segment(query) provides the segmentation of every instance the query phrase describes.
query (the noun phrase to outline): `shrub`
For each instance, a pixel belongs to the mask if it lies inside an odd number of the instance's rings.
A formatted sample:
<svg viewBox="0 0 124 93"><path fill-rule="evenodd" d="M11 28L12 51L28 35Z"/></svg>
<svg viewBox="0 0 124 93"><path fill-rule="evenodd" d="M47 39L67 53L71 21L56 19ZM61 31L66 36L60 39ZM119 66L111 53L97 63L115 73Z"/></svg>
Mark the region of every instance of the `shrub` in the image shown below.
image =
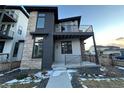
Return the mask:
<svg viewBox="0 0 124 93"><path fill-rule="evenodd" d="M19 80L23 79L29 76L27 75L29 74L24 73L26 74L20 74L16 76L16 79Z"/></svg>

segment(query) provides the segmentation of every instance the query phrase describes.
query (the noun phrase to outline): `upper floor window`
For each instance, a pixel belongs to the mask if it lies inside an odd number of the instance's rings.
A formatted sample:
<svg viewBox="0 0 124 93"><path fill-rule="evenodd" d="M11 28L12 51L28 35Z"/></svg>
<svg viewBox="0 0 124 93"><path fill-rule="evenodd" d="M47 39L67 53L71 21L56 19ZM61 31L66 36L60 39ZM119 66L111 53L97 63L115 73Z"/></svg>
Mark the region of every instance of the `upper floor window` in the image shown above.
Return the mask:
<svg viewBox="0 0 124 93"><path fill-rule="evenodd" d="M37 27L37 29L44 28L45 24L45 14L40 13L38 14L37 23L36 29Z"/></svg>
<svg viewBox="0 0 124 93"><path fill-rule="evenodd" d="M18 34L21 35L22 33L22 28L23 30L22 26L19 26L18 29Z"/></svg>

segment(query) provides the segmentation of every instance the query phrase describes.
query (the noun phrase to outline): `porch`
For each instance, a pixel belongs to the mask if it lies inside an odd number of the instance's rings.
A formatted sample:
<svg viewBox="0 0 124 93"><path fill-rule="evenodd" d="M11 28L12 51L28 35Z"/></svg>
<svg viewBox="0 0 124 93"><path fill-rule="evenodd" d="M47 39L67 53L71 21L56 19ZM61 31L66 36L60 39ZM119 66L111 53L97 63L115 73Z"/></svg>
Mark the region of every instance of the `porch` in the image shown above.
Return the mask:
<svg viewBox="0 0 124 93"><path fill-rule="evenodd" d="M52 68L55 69L60 69L73 68L87 67L97 67L101 66L93 62L91 62L87 60L83 60L81 55L65 55L65 59L64 60L66 61L60 61L62 62L58 61L57 63L57 61L53 63Z"/></svg>

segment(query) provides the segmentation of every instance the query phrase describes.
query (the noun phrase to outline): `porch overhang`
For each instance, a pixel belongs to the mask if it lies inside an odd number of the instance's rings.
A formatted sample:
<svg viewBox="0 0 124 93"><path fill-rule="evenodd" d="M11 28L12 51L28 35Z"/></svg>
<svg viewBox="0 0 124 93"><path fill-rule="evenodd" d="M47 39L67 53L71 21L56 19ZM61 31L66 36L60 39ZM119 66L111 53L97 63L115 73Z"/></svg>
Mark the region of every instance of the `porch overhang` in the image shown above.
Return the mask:
<svg viewBox="0 0 124 93"><path fill-rule="evenodd" d="M89 38L89 37L93 36L93 32L55 32L54 35L54 39L67 39L76 38L80 38L84 40Z"/></svg>
<svg viewBox="0 0 124 93"><path fill-rule="evenodd" d="M29 33L33 36L32 37L40 36L38 37L43 36L47 36L48 34L49 33L37 32L31 32Z"/></svg>

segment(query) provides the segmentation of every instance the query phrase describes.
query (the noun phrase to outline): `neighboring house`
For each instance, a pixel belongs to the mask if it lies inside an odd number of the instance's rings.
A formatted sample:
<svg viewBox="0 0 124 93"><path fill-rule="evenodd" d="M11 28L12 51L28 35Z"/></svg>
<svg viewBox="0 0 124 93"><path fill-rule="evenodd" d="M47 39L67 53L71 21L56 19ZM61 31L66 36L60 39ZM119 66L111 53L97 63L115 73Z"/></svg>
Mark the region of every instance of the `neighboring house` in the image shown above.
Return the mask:
<svg viewBox="0 0 124 93"><path fill-rule="evenodd" d="M50 69L52 68L52 64L56 63L60 64L64 64L68 61L75 61L75 65L78 61L83 61L83 55L85 50L84 45L84 40L88 39L89 37L94 36L92 25L80 25L81 17L82 16L71 17L62 19L58 19L58 8L56 7L49 7L31 6L25 6L26 9L30 14L27 31L27 34L24 48L22 60L21 64L21 68L38 69ZM95 39L93 39L94 43L95 41ZM94 44L95 47L95 42Z"/></svg>
<svg viewBox="0 0 124 93"><path fill-rule="evenodd" d="M108 46L96 45L97 50L98 54L98 55L105 54L109 54L107 55L112 54L120 54L120 47L112 46ZM94 46L91 46L89 50L89 54L94 55L95 53Z"/></svg>
<svg viewBox="0 0 124 93"><path fill-rule="evenodd" d="M28 20L29 15L24 8L25 7L17 6L7 6L1 5L0 8L0 71L3 70L11 69L10 66L11 68L13 63L14 64L15 62L15 66L13 67L16 67L16 64L18 64L18 66L21 61L22 57L22 55L24 44L27 28ZM6 64L6 65L4 64L5 62ZM11 65L10 65L8 64L12 64ZM19 62L19 63L16 63L18 62Z"/></svg>
<svg viewBox="0 0 124 93"><path fill-rule="evenodd" d="M101 53L103 54L107 54L108 55L112 54L116 56L120 56L121 54L120 49L106 49Z"/></svg>

